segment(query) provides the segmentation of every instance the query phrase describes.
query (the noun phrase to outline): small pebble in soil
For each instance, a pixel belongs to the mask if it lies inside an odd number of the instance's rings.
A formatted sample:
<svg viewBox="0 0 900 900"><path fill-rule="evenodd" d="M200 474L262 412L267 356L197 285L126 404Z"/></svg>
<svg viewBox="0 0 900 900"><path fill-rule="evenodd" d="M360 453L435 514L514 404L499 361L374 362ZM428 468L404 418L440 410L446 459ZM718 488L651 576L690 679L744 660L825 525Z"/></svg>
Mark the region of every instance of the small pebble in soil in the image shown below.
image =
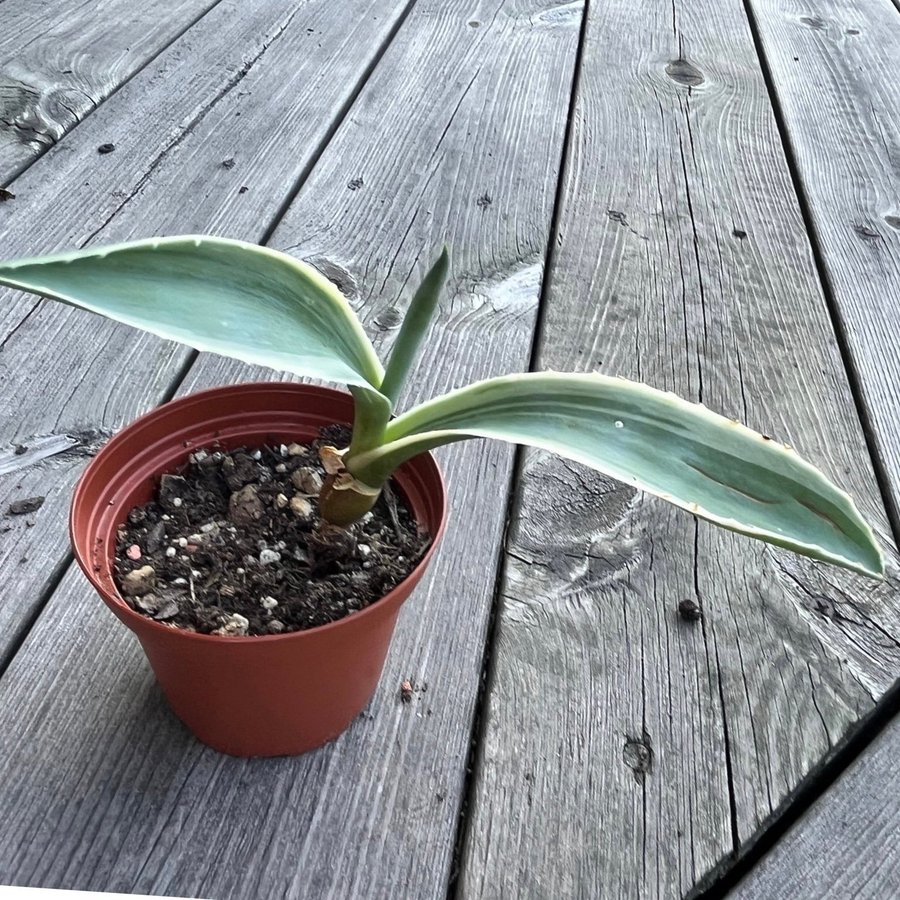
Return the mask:
<svg viewBox="0 0 900 900"><path fill-rule="evenodd" d="M221 626L212 632L214 634L230 636L236 636L247 635L249 632L249 620L240 614L232 613L225 618Z"/></svg>
<svg viewBox="0 0 900 900"><path fill-rule="evenodd" d="M139 560L142 555L141 548L136 544L132 544L127 548L126 553L129 559L134 560Z"/></svg>
<svg viewBox="0 0 900 900"><path fill-rule="evenodd" d="M127 596L135 597L150 593L156 585L155 571L152 566L146 565L129 572L122 577L119 586L123 593Z"/></svg>
<svg viewBox="0 0 900 900"><path fill-rule="evenodd" d="M699 621L702 617L702 610L698 603L692 599L685 599L680 602L678 606L678 611L681 618L686 621Z"/></svg>
<svg viewBox="0 0 900 900"><path fill-rule="evenodd" d="M264 566L273 564L281 561L281 554L277 551L269 549L264 549L260 551L259 558L259 563Z"/></svg>
<svg viewBox="0 0 900 900"><path fill-rule="evenodd" d="M290 499L290 507L291 511L296 517L302 521L308 521L312 518L314 511L311 503L306 498L296 495Z"/></svg>
<svg viewBox="0 0 900 900"><path fill-rule="evenodd" d="M316 499L325 477L319 459L319 445L346 446L350 438L347 429L328 429L309 446L290 442L225 451L216 447L196 448L182 470L161 476L156 498L130 512L118 535L115 578L124 599L134 610L172 626L200 633L229 636L281 634L322 625L357 612L387 594L411 572L429 544L429 538L418 531L402 498L395 489L390 506L382 497L371 512L349 529L337 529L319 519Z"/></svg>
<svg viewBox="0 0 900 900"><path fill-rule="evenodd" d="M249 484L231 494L229 501L229 517L236 525L248 525L261 519L264 513L263 504L258 494L257 485Z"/></svg>
<svg viewBox="0 0 900 900"><path fill-rule="evenodd" d="M321 490L323 483L322 477L313 469L309 467L302 467L295 470L291 476L291 481L296 488L303 493L312 496L317 496Z"/></svg>
<svg viewBox="0 0 900 900"><path fill-rule="evenodd" d="M115 144L108 142L98 146L97 152L102 155L108 154L112 152L116 149Z"/></svg>

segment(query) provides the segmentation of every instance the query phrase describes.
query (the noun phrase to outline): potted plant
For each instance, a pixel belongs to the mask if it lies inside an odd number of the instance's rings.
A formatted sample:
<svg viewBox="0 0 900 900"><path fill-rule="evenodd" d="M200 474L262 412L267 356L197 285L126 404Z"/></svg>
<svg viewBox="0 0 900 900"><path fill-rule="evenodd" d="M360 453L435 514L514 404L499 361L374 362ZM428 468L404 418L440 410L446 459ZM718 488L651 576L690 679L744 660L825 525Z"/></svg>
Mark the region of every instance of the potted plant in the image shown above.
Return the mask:
<svg viewBox="0 0 900 900"><path fill-rule="evenodd" d="M302 752L337 736L368 701L377 683L400 605L421 577L442 534L446 515L443 483L430 449L467 438L495 438L551 450L663 498L719 526L874 577L883 576L883 555L850 498L790 448L675 395L608 375L535 372L493 378L464 387L395 415L395 404L432 318L449 265L445 250L413 297L387 364L383 368L347 300L317 270L284 254L252 244L205 236L183 236L146 240L0 264L2 284L68 303L166 338L248 362L348 385L349 394L309 386L281 383L229 387L198 393L159 407L116 435L88 466L76 490L70 519L77 561L115 614L135 631L174 710L203 742L236 755L273 755ZM115 556L122 554L120 530L131 512L199 455L267 445L276 448L315 440L319 429L330 422L353 425L344 444L318 442L324 477L317 489L317 541L332 541L361 565L352 538L386 491L399 495L431 542L403 581L360 611L324 625L289 633L242 636L225 626L216 634L194 633L149 616L127 601ZM228 606L213 583L211 603Z"/></svg>

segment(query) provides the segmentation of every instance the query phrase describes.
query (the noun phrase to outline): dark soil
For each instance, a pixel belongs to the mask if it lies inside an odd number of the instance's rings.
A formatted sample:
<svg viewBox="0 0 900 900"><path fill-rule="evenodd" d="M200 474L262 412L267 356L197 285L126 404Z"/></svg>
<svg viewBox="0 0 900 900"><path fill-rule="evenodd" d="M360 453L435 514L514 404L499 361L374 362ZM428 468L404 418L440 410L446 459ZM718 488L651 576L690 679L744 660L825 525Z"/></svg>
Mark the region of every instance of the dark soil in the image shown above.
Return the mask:
<svg viewBox="0 0 900 900"><path fill-rule="evenodd" d="M295 631L322 625L363 609L386 594L412 571L431 541L427 535L420 534L402 498L388 487L370 513L349 529L337 529L320 520L315 499L324 476L316 453L319 442L345 446L347 437L323 432L323 440L314 444L223 450L212 448L195 452L185 470L162 477L156 499L132 511L119 533L115 569L116 582L127 603L148 617L196 632L232 635L264 635Z"/></svg>

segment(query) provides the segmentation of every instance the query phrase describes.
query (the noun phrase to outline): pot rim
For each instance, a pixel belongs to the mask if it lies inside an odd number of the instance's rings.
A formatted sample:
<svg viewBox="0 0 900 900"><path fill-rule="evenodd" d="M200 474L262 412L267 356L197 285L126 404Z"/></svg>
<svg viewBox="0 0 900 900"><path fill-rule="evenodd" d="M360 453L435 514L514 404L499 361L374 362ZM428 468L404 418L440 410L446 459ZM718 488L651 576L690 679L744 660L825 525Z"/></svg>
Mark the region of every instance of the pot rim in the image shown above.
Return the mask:
<svg viewBox="0 0 900 900"><path fill-rule="evenodd" d="M390 591L361 610L322 625L282 634L233 636L204 634L170 626L143 615L130 607L116 587L114 593L98 578L91 561L80 552L76 538L76 511L86 504L83 498L90 475L117 446L127 440L132 429L167 417L176 405L194 403L209 396L272 389L294 389L331 395L342 400L353 397L350 393L323 386L293 382L261 381L219 386L190 393L162 404L132 420L117 432L96 454L80 475L73 493L68 520L69 535L76 561L91 585L115 614L124 621L128 619L140 628L171 636L173 640L195 641L206 644L223 643L235 646L245 646L307 640L376 615L386 606L397 599L405 584L427 566L444 534L448 518L446 483L441 469L431 452L423 453L399 467L398 473L415 460L426 456L439 485L440 523L432 537L431 543L412 571ZM155 476L162 475L164 471L156 471Z"/></svg>

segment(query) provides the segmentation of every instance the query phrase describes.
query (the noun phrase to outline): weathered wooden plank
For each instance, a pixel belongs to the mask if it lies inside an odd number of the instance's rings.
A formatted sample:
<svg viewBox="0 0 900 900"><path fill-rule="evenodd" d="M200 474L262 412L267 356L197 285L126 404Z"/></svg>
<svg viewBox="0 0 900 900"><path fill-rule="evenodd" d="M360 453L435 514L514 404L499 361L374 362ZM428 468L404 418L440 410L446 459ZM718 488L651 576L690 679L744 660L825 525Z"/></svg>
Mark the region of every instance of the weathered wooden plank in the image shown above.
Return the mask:
<svg viewBox="0 0 900 900"><path fill-rule="evenodd" d="M25 784L9 791L11 820L0 825L0 870L28 883L230 897L427 897L444 895L449 873L512 461L510 448L472 446L444 455L452 485L456 528L443 547L430 578L404 613L381 687L367 714L331 747L295 760L243 761L228 759L201 749L170 719L127 636L112 630L99 652L111 665L94 666L99 647L87 637L68 643L59 638L61 622L75 615L87 634L108 617L77 579L68 575L0 684L0 784ZM508 0L501 4L419 0L274 236L273 244L312 260L345 287L381 346L389 346L411 287L444 239L455 248L450 288L410 394L413 399L480 376L527 365L548 238L579 27L579 14L562 16L545 0ZM261 374L211 357L201 357L184 388ZM53 680L71 682L71 692L49 699L40 724L27 711ZM406 676L427 687L408 706L398 703L397 687ZM29 773L17 771L29 745L42 748ZM38 844L52 831L52 846L31 851L20 843ZM54 728L72 744L63 756ZM85 734L84 720L98 729Z"/></svg>
<svg viewBox="0 0 900 900"><path fill-rule="evenodd" d="M872 425L878 453L888 473L895 504L900 482L900 424L900 364L896 351L900 330L896 304L900 266L900 197L897 184L900 173L900 88L890 74L900 56L900 15L891 0L753 0L750 4L786 126L786 130L834 299Z"/></svg>
<svg viewBox="0 0 900 900"><path fill-rule="evenodd" d="M717 530L572 464L528 453L511 530L474 803L463 859L461 897L673 897L690 892L753 842L755 835L893 683L900 661L895 557L889 582L881 587ZM538 367L557 369L602 369L676 391L794 444L853 493L887 545L891 538L818 279L743 6L740 2L595 2L591 5ZM699 624L680 621L676 606L686 597L700 601L705 615Z"/></svg>
<svg viewBox="0 0 900 900"><path fill-rule="evenodd" d="M752 2L753 20L783 117L783 124L837 314L848 347L878 457L886 473L891 499L896 506L900 487L900 444L898 438L897 340L900 323L894 303L900 271L900 194L897 187L900 170L900 91L888 74L900 56L900 15L892 2ZM809 811L734 892L735 897L808 897L891 896L900 892L900 875L891 853L884 853L900 824L895 794L898 727L895 722Z"/></svg>
<svg viewBox="0 0 900 900"><path fill-rule="evenodd" d="M0 7L0 182L6 183L81 120L206 13L219 0L177 0L173 2L146 2L137 4L120 0L86 3L82 0L61 0L47 5L26 0L5 0Z"/></svg>
<svg viewBox="0 0 900 900"><path fill-rule="evenodd" d="M230 0L214 10L14 183L17 201L0 206L0 237L5 255L29 255L73 245L176 232L214 232L260 241L328 137L336 119L408 7L408 0L359 0L351 29L325 2L245 4ZM27 298L0 308L0 447L31 446L36 436L72 434L81 439L78 447L0 477L0 517L14 499L47 494L44 506L32 517L1 517L0 563L10 575L0 590L0 663L15 644L66 558L65 506L91 444L163 398L189 354L186 350L61 307ZM96 146L111 139L117 144L114 153L98 156Z"/></svg>
<svg viewBox="0 0 900 900"><path fill-rule="evenodd" d="M900 59L900 10L889 0L824 0L753 0L750 5L785 124L786 134L824 268L824 272L864 407L877 457L886 474L891 504L900 511L900 319L897 300L900 295L900 85L890 75ZM881 627L894 628L889 609L876 620Z"/></svg>
<svg viewBox="0 0 900 900"><path fill-rule="evenodd" d="M734 900L843 900L847 898L886 898L900 895L900 860L894 850L900 838L900 721L895 720L842 775L728 896Z"/></svg>

